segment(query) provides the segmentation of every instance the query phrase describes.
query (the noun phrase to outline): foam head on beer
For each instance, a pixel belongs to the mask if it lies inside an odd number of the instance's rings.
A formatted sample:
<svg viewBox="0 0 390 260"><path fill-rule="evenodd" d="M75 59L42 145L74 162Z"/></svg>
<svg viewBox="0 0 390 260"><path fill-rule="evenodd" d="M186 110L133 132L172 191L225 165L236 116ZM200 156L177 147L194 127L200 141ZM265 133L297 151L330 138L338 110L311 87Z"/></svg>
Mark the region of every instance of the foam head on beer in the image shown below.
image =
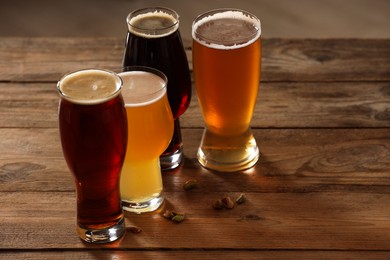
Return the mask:
<svg viewBox="0 0 390 260"><path fill-rule="evenodd" d="M177 18L173 17L172 15L165 12L158 10L140 14L131 18L129 16L127 22L129 26L129 31L141 37L150 38L158 38L164 36L170 35L178 29L179 25Z"/></svg>
<svg viewBox="0 0 390 260"><path fill-rule="evenodd" d="M125 102L125 106L144 106L154 102L159 99L163 97L166 92L165 84L166 85L165 80L158 76L152 73L144 71L130 71L126 72L119 73L122 79L123 83L122 95Z"/></svg>
<svg viewBox="0 0 390 260"><path fill-rule="evenodd" d="M234 10L229 10L229 11L217 13L201 18L194 23L193 38L194 39L201 44L212 48L221 49L231 49L240 48L249 45L258 39L261 34L261 25L259 20L242 12Z"/></svg>
<svg viewBox="0 0 390 260"><path fill-rule="evenodd" d="M88 69L75 72L64 76L58 84L57 87L62 97L74 103L83 104L98 104L109 100L119 94L122 84L122 80L115 73L108 71L96 69Z"/></svg>

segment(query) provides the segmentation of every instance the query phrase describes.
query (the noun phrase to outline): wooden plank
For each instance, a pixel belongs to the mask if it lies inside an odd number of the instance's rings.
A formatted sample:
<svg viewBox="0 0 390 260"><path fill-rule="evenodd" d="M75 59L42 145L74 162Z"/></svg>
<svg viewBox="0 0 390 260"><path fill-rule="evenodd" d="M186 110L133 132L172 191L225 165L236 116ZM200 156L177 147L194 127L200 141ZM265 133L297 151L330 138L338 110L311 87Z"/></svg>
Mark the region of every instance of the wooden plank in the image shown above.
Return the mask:
<svg viewBox="0 0 390 260"><path fill-rule="evenodd" d="M390 194L373 194L349 192L277 193L248 192L246 202L230 210L214 210L211 206L214 200L227 195L235 197L238 193L229 192L189 193L180 192L165 192L166 203L160 210L152 213L138 215L134 214L126 214L126 226L138 226L143 231L137 235L128 231L122 240L110 245L87 245L79 240L75 231L75 193L69 192L1 192L1 224L0 248L9 250L24 249L99 249L108 248L161 250L176 249L222 249L251 250L251 249L288 250L390 250L390 229L389 225L390 207ZM180 211L186 213L186 219L180 224L173 223L162 216L164 209Z"/></svg>
<svg viewBox="0 0 390 260"><path fill-rule="evenodd" d="M390 39L383 40L373 39L364 40L352 39L329 39L325 40L321 39L272 39L269 41L263 40L263 80L268 81L317 81L322 82L345 81L389 80L390 76Z"/></svg>
<svg viewBox="0 0 390 260"><path fill-rule="evenodd" d="M390 80L390 39L379 40L375 39L299 39L295 40L287 39L263 39L263 50L262 81L301 81L305 82L316 81L332 82L337 81L377 81ZM56 81L66 72L89 67L95 67L110 68L121 65L124 48L124 40L120 38L26 38L0 37L0 81ZM190 46L187 46L187 55L191 64L191 53Z"/></svg>
<svg viewBox="0 0 390 260"><path fill-rule="evenodd" d="M25 251L26 250L16 251L11 251L0 252L0 258L9 259L23 259L34 260L49 259L70 260L77 259L84 260L107 259L123 259L127 258L136 259L200 259L198 260L226 258L233 260L243 259L247 260L254 259L305 259L309 260L316 259L347 259L351 258L356 259L386 259L390 258L390 252L382 251L327 251L315 250L313 251L307 250L227 250L189 250L169 250L105 250L72 251L68 250L64 251L60 250L50 251L45 250L41 251L37 250Z"/></svg>
<svg viewBox="0 0 390 260"><path fill-rule="evenodd" d="M14 38L4 37L0 37L0 81L56 81L65 73L83 68L96 67L106 68L112 66L121 66L124 45L124 41L116 38L33 38L18 37Z"/></svg>
<svg viewBox="0 0 390 260"><path fill-rule="evenodd" d="M39 158L32 155L28 156L20 156L13 159L8 159L0 158L0 190L9 192L30 191L40 191L44 192L51 191L75 191L75 186L73 178L69 171L63 156L57 155L60 157L51 157Z"/></svg>
<svg viewBox="0 0 390 260"><path fill-rule="evenodd" d="M185 160L183 166L173 172L164 172L164 186L167 191L182 191L182 186L185 181L191 178L197 178L201 184L198 190L194 191L199 193L232 191L233 192L247 191L252 192L294 192L298 193L327 191L345 191L369 193L390 193L390 131L386 129L255 129L254 134L262 153L258 165L244 173L214 173L202 168L196 160L196 151L200 141L202 133L202 129L183 129L183 137ZM74 184L62 155L61 146L57 128L7 129L2 128L0 132L0 186L0 191L16 192L21 191L74 191Z"/></svg>
<svg viewBox="0 0 390 260"><path fill-rule="evenodd" d="M341 127L390 127L390 82L360 83L355 82L341 83L278 83L274 82L272 83L261 83L253 118L251 124L252 128L286 128ZM194 89L190 107L182 117L182 127L197 127L202 126L202 119L196 94L195 87Z"/></svg>
<svg viewBox="0 0 390 260"><path fill-rule="evenodd" d="M253 119L251 124L253 128L262 128L269 127L273 128L338 127L390 127L390 82L377 82L359 83L355 82L341 83L286 83L272 82L261 84ZM58 107L59 97L56 91L55 83L0 83L0 127L58 127ZM186 128L191 127L200 128L204 126L194 87L193 95L190 106L181 119L181 127Z"/></svg>
<svg viewBox="0 0 390 260"><path fill-rule="evenodd" d="M0 83L0 127L58 127L58 112L59 96L57 92L55 83L36 83L32 84L22 83Z"/></svg>
<svg viewBox="0 0 390 260"><path fill-rule="evenodd" d="M253 168L242 173L214 173L201 168L195 159L202 132L203 125L195 95L190 108L182 119L185 156L184 165L172 172L163 173L166 202L163 209L157 212L143 215L127 215L126 224L140 226L143 231L139 234L127 233L122 240L110 245L86 245L78 239L75 230L75 195L73 181L62 155L57 126L58 97L55 90L55 82L67 71L88 67L111 67L120 65L124 45L118 38L84 39L66 38L0 38L0 198L0 249L0 257L63 258L122 257L134 252L138 257L190 257L199 258L224 257L227 252L240 258L251 259L260 256L279 257L322 258L373 257L389 258L390 174L390 119L389 100L390 95L389 40L290 40L272 39L263 41L263 79L253 122L254 132L262 153L259 163ZM227 195L236 196L243 191L247 196L247 202L231 210L214 211L211 206L214 200ZM165 208L186 212L186 220L180 224L171 223L160 215ZM197 178L199 187L186 193L181 186L190 178ZM191 53L189 48L187 54L190 59Z"/></svg>

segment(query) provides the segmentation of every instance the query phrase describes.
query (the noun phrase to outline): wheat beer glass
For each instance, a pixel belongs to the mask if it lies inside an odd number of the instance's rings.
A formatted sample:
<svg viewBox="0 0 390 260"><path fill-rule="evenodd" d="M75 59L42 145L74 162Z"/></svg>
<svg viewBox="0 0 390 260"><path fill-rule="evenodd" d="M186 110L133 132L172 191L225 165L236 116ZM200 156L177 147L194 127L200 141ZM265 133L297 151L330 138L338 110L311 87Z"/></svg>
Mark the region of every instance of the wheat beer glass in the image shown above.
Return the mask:
<svg viewBox="0 0 390 260"><path fill-rule="evenodd" d="M187 58L183 46L179 30L179 17L177 13L171 9L159 7L151 7L137 10L129 14L127 18L128 31L126 43L126 47L123 60L123 66L129 66L138 65L152 67L161 71L168 77L168 87L167 85L168 98L174 119L174 135L168 147L160 156L161 168L164 170L169 170L178 167L182 161L183 154L182 147L182 141L179 118L186 110L189 105L191 97L191 80Z"/></svg>
<svg viewBox="0 0 390 260"><path fill-rule="evenodd" d="M130 212L139 213L152 211L158 208L163 201L162 191L163 187L160 165L159 156L168 146L173 134L174 128L173 116L170 108L167 96L167 80L165 75L161 72L155 69L147 67L126 67L123 72L117 74L122 78L123 84L122 94L124 98L127 116L128 126L128 139L126 156L121 175L120 186L123 209Z"/></svg>
<svg viewBox="0 0 390 260"><path fill-rule="evenodd" d="M250 128L250 124L254 110L259 87L261 58L261 44L260 40L261 30L260 21L253 15L242 10L228 9L220 9L205 13L197 17L193 23L192 29L193 45L193 58L194 76L198 98L205 124L205 128L197 156L201 165L212 170L228 172L239 171L251 167L257 162L259 155L259 150Z"/></svg>
<svg viewBox="0 0 390 260"><path fill-rule="evenodd" d="M125 231L123 212L121 208L119 188L120 173L125 156L127 140L127 124L126 113L123 100L120 93L122 85L120 77L109 71L94 69L87 69L65 75L56 85L61 98L59 108L59 127L63 152L67 164L74 177L77 195L77 231L80 238L85 241L93 243L102 243L114 241L122 236Z"/></svg>

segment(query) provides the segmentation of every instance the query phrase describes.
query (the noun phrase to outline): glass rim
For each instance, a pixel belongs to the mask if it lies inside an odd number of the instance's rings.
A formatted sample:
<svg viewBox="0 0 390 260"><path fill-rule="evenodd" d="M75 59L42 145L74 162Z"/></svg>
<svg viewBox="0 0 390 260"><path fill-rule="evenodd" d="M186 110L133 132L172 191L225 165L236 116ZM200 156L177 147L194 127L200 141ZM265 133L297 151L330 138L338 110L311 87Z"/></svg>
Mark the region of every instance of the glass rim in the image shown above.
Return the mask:
<svg viewBox="0 0 390 260"><path fill-rule="evenodd" d="M238 48L242 46L246 46L247 44L251 43L261 37L262 32L261 27L261 22L259 18L255 15L247 11L241 9L233 8L219 8L217 9L213 9L205 12L199 15L193 20L191 33L193 39L203 45L206 44L209 48L211 44L214 45L223 46L228 49L233 48ZM203 36L194 30L201 24L203 24L202 20L213 15L218 14L226 13L228 12L235 12L240 13L244 16L249 18L252 22L253 25L256 30L253 34L238 39L246 42L243 44L235 44L237 41L237 39L233 40L217 40L213 38Z"/></svg>
<svg viewBox="0 0 390 260"><path fill-rule="evenodd" d="M131 32L144 34L150 36L161 37L169 35L175 32L179 27L179 17L180 17L178 13L172 9L165 7L155 6L157 7L147 7L138 9L131 12L127 15L126 20L129 30L133 29ZM174 23L168 26L156 29L146 29L141 27L135 26L135 25L131 23L131 20L136 17L143 14L151 13L152 12L162 12L171 16L175 19Z"/></svg>
<svg viewBox="0 0 390 260"><path fill-rule="evenodd" d="M162 71L152 67L146 66L134 65L132 66L124 66L120 67L121 71L116 72L116 73L120 78L122 73L131 72L146 72L151 73L162 79L164 84L157 90L149 92L150 93L139 94L141 95L132 94L133 97L144 97L155 96L164 90L164 94L161 95L161 97L167 94L168 78ZM127 106L125 94L124 99L125 106ZM124 84L124 80L122 79L124 89L126 87ZM148 100L146 103L150 102L152 100Z"/></svg>
<svg viewBox="0 0 390 260"><path fill-rule="evenodd" d="M75 104L86 105L95 105L104 103L111 100L120 94L122 88L123 82L121 78L114 72L110 70L98 68L84 68L86 69L75 70L67 73L63 75L57 83L57 92L59 93L60 97L70 102ZM75 98L68 95L62 90L61 86L64 80L73 75L84 72L88 72L89 71L96 71L105 73L109 74L115 78L115 83L116 89L105 97L96 99L85 99Z"/></svg>

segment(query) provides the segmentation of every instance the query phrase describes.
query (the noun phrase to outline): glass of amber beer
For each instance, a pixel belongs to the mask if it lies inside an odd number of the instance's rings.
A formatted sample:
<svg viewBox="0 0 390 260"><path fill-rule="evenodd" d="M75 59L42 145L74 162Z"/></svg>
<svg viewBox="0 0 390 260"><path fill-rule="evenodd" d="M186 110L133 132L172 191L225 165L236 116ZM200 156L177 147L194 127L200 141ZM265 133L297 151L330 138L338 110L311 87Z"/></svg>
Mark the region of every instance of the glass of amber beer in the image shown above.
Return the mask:
<svg viewBox="0 0 390 260"><path fill-rule="evenodd" d="M259 150L251 130L250 125L254 110L259 87L261 59L261 44L260 40L261 26L259 19L245 11L233 9L218 9L203 14L197 17L193 23L192 29L193 45L193 62L195 83L199 102L206 127L197 153L198 161L206 168L219 171L239 171L253 166L259 158Z"/></svg>
<svg viewBox="0 0 390 260"><path fill-rule="evenodd" d="M121 208L119 188L120 173L125 156L127 140L127 123L125 107L121 94L122 81L120 77L113 72L95 69L87 69L68 74L61 78L57 85L57 89L60 95L59 116L59 127L63 152L67 164L75 179L77 195L77 232L82 240L93 243L102 243L111 242L121 237L125 231L123 212Z"/></svg>
<svg viewBox="0 0 390 260"><path fill-rule="evenodd" d="M189 67L179 30L179 15L173 10L161 7L150 7L136 10L130 13L127 18L128 31L125 50L123 61L123 66L146 66L155 68L163 72L168 77L168 84L167 88L168 98L174 119L174 135L168 147L160 156L161 168L165 170L173 169L179 166L183 159L182 141L179 118L186 110L189 105L191 97L191 80Z"/></svg>
<svg viewBox="0 0 390 260"><path fill-rule="evenodd" d="M159 157L163 151L167 148L172 137L174 129L174 122L167 95L167 78L162 72L149 67L132 66L130 67L125 67L122 72L117 74L122 78L123 84L122 94L124 99L127 116L128 128L128 139L126 156L122 170L120 182L120 188L123 209L130 212L139 213L152 211L158 208L163 201L162 191L163 187Z"/></svg>

